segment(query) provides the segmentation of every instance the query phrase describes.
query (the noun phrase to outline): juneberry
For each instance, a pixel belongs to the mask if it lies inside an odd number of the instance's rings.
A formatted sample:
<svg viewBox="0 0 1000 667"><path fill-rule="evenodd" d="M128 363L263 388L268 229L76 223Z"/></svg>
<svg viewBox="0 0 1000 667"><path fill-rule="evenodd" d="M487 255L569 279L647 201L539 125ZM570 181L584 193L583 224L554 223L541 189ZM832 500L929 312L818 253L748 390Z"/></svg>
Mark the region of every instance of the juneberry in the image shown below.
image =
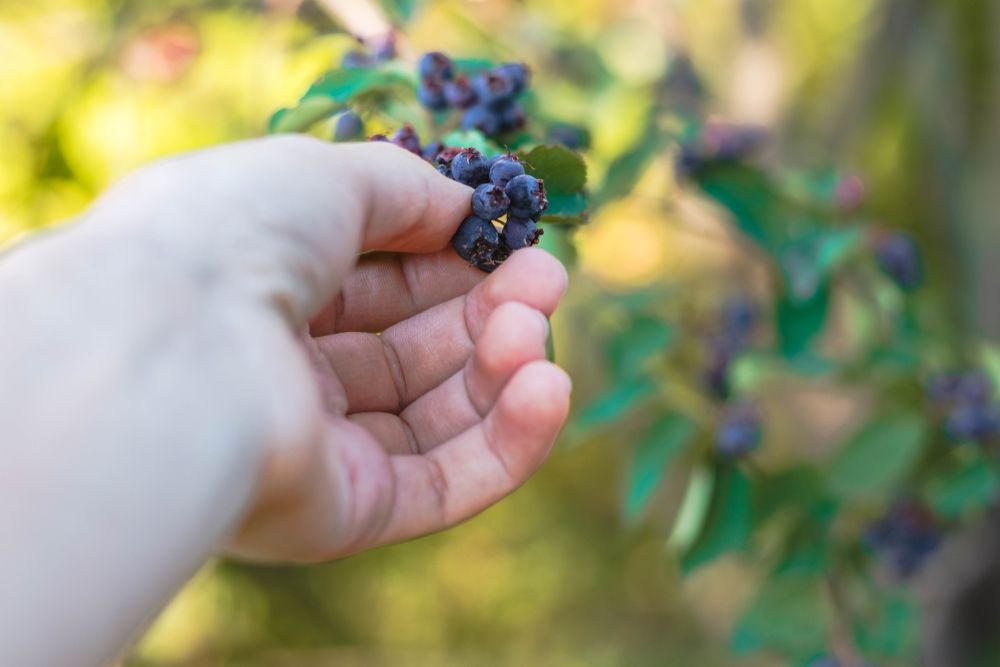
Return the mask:
<svg viewBox="0 0 1000 667"><path fill-rule="evenodd" d="M417 98L421 105L432 111L442 111L448 109L448 100L445 93L444 83L434 79L423 79L418 86L417 91Z"/></svg>
<svg viewBox="0 0 1000 667"><path fill-rule="evenodd" d="M502 187L489 183L477 186L472 197L472 208L475 215L488 220L498 219L507 214L510 202Z"/></svg>
<svg viewBox="0 0 1000 667"><path fill-rule="evenodd" d="M509 101L495 110L499 115L499 120L500 132L511 132L523 129L526 124L526 117L522 106L517 101Z"/></svg>
<svg viewBox="0 0 1000 667"><path fill-rule="evenodd" d="M543 181L527 174L513 177L506 186L506 193L510 201L510 214L515 217L537 219L541 216L548 204Z"/></svg>
<svg viewBox="0 0 1000 667"><path fill-rule="evenodd" d="M430 79L440 82L451 80L454 75L454 66L452 61L446 54L439 52L428 52L421 57L418 64L418 72L421 79L426 80Z"/></svg>
<svg viewBox="0 0 1000 667"><path fill-rule="evenodd" d="M506 78L511 82L514 96L520 94L526 90L530 80L530 69L524 63L506 63L495 68L494 73L499 76Z"/></svg>
<svg viewBox="0 0 1000 667"><path fill-rule="evenodd" d="M340 116L337 121L335 126L334 137L335 141L349 141L360 138L364 133L364 125L362 119L355 113L351 111L347 111Z"/></svg>
<svg viewBox="0 0 1000 667"><path fill-rule="evenodd" d="M1000 410L994 405L984 403L964 402L956 405L947 416L945 423L945 432L952 441L959 442L982 442L990 440L1000 432Z"/></svg>
<svg viewBox="0 0 1000 667"><path fill-rule="evenodd" d="M371 67L375 64L374 58L368 53L360 51L351 51L342 56L341 65L341 69L363 69Z"/></svg>
<svg viewBox="0 0 1000 667"><path fill-rule="evenodd" d="M511 100L515 95L515 82L509 77L494 70L485 72L475 77L472 83L481 104L487 107L495 107Z"/></svg>
<svg viewBox="0 0 1000 667"><path fill-rule="evenodd" d="M473 148L467 148L460 151L451 161L451 170L454 180L474 188L489 181L489 169L488 162L479 151Z"/></svg>
<svg viewBox="0 0 1000 667"><path fill-rule="evenodd" d="M452 240L452 244L458 254L471 264L487 272L492 271L497 264L496 258L500 243L499 235L496 229L490 221L473 215L466 218L460 226Z"/></svg>
<svg viewBox="0 0 1000 667"><path fill-rule="evenodd" d="M526 173L523 164L513 155L508 154L498 156L491 161L489 176L492 183L505 189L511 179Z"/></svg>
<svg viewBox="0 0 1000 667"><path fill-rule="evenodd" d="M428 162L435 163L439 154L444 150L445 146L441 141L432 141L424 146L421 152L421 156Z"/></svg>
<svg viewBox="0 0 1000 667"><path fill-rule="evenodd" d="M903 291L911 291L919 287L923 280L923 271L919 251L914 241L909 235L899 232L883 234L875 243L875 258L881 270L893 280Z"/></svg>
<svg viewBox="0 0 1000 667"><path fill-rule="evenodd" d="M502 238L509 249L515 250L530 246L535 243L542 232L537 228L537 224L529 218L523 218L509 217L502 231Z"/></svg>
<svg viewBox="0 0 1000 667"><path fill-rule="evenodd" d="M757 410L753 405L743 403L728 407L723 413L716 432L715 441L715 449L722 456L729 459L736 459L741 458L754 450L759 446L761 438L761 427L760 416Z"/></svg>
<svg viewBox="0 0 1000 667"><path fill-rule="evenodd" d="M869 526L864 535L865 544L900 578L907 578L916 573L928 558L936 551L941 541L941 532L934 517L929 508L917 501L909 499L903 499L894 502L888 513L883 517Z"/></svg>
<svg viewBox="0 0 1000 667"><path fill-rule="evenodd" d="M478 100L478 95L468 78L464 75L460 75L452 81L446 82L444 86L444 94L448 104L453 107L460 109L467 109L475 105Z"/></svg>
<svg viewBox="0 0 1000 667"><path fill-rule="evenodd" d="M477 130L488 136L494 136L500 133L502 120L499 114L495 111L484 106L474 106L467 110L463 117L461 127L465 130Z"/></svg>
<svg viewBox="0 0 1000 667"><path fill-rule="evenodd" d="M419 137L411 124L406 124L396 132L391 139L391 142L417 155L421 155L421 146Z"/></svg>
<svg viewBox="0 0 1000 667"><path fill-rule="evenodd" d="M376 134L369 137L368 140L370 142L390 142L390 140L385 134Z"/></svg>

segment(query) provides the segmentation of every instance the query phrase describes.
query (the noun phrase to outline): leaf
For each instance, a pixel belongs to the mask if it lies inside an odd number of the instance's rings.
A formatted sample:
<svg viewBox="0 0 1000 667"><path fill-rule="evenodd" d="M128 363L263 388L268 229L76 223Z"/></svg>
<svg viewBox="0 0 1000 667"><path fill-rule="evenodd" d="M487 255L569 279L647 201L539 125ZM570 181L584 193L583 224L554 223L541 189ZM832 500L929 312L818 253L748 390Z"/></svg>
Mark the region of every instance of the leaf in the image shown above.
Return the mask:
<svg viewBox="0 0 1000 667"><path fill-rule="evenodd" d="M778 302L775 310L776 318L776 327L779 335L780 351L786 358L793 359L805 353L813 341L824 330L829 310L829 290L823 289L812 299L803 303L797 303L786 297L782 297Z"/></svg>
<svg viewBox="0 0 1000 667"><path fill-rule="evenodd" d="M316 123L331 117L340 110L342 105L334 100L323 98L316 98L304 101L294 108L283 108L273 114L269 122L268 132L272 134L299 132L303 132Z"/></svg>
<svg viewBox="0 0 1000 667"><path fill-rule="evenodd" d="M485 155L490 155L495 153L490 146L486 137L479 130L455 130L446 135L442 140L445 145L466 148L475 148Z"/></svg>
<svg viewBox="0 0 1000 667"><path fill-rule="evenodd" d="M586 164L580 155L564 146L556 144L536 146L520 156L525 165L527 173L543 180L547 192L554 195L572 195L578 193L585 187L587 178Z"/></svg>
<svg viewBox="0 0 1000 667"><path fill-rule="evenodd" d="M625 506L626 518L633 519L643 511L663 479L666 468L674 457L689 443L696 430L696 424L684 415L674 413L662 416L651 428L637 446L629 474L628 491Z"/></svg>
<svg viewBox="0 0 1000 667"><path fill-rule="evenodd" d="M821 578L797 573L774 575L765 582L743 615L731 639L733 651L744 654L769 648L779 650L793 657L799 657L812 653L826 644L826 632L830 622L831 613L823 598Z"/></svg>
<svg viewBox="0 0 1000 667"><path fill-rule="evenodd" d="M369 68L337 69L328 72L309 87L302 99L303 101L318 97L327 98L344 104L359 95L376 91L386 91L393 88L403 88L412 89L413 84L410 78L400 72L391 69Z"/></svg>
<svg viewBox="0 0 1000 667"><path fill-rule="evenodd" d="M642 377L620 385L616 387L583 410L577 418L575 424L576 431L583 431L598 426L604 425L617 420L654 395L658 386L648 378Z"/></svg>
<svg viewBox="0 0 1000 667"><path fill-rule="evenodd" d="M783 213L778 204L779 199L771 182L765 173L748 165L730 164L720 164L706 167L697 173L696 182L703 192L730 211L738 228L748 237L766 249L771 250L777 247L783 223Z"/></svg>
<svg viewBox="0 0 1000 667"><path fill-rule="evenodd" d="M607 352L616 377L621 378L633 377L642 371L649 357L665 351L676 336L676 331L667 323L657 318L646 316L638 316L629 322L626 329L619 333L609 342Z"/></svg>
<svg viewBox="0 0 1000 667"><path fill-rule="evenodd" d="M920 625L919 612L914 604L901 595L892 595L880 601L879 607L873 618L866 618L863 622L859 622L856 633L859 646L866 652L884 656L901 657L910 655L916 647L918 637L916 633Z"/></svg>
<svg viewBox="0 0 1000 667"><path fill-rule="evenodd" d="M587 219L586 215L588 206L586 198L582 192L578 192L568 195L548 195L549 206L539 222L551 224L574 225L584 224Z"/></svg>
<svg viewBox="0 0 1000 667"><path fill-rule="evenodd" d="M647 121L645 129L639 136L638 141L625 152L615 158L608 168L600 188L595 196L595 200L603 204L626 195L631 191L650 163L667 150L671 136L662 130L658 121L659 110L654 110Z"/></svg>
<svg viewBox="0 0 1000 667"><path fill-rule="evenodd" d="M829 229L810 234L784 247L780 254L780 264L788 286L788 296L794 303L803 303L815 298L819 290L827 285L829 280L842 261L859 247L863 239L863 231L857 227L847 229Z"/></svg>
<svg viewBox="0 0 1000 667"><path fill-rule="evenodd" d="M928 441L927 424L920 415L913 413L901 413L872 421L862 429L841 449L830 463L828 481L831 491L842 498L850 499L880 496L893 493L895 488L913 468Z"/></svg>
<svg viewBox="0 0 1000 667"><path fill-rule="evenodd" d="M691 546L700 534L708 514L713 489L715 468L702 464L693 466L688 479L684 497L668 538L668 545L678 551L685 551Z"/></svg>
<svg viewBox="0 0 1000 667"><path fill-rule="evenodd" d="M682 560L682 569L687 573L727 552L744 550L748 545L752 529L752 516L750 485L748 480L738 468L727 465L717 466L712 496L705 522L698 538Z"/></svg>
<svg viewBox="0 0 1000 667"><path fill-rule="evenodd" d="M948 471L933 478L927 485L927 498L936 513L947 519L957 519L969 513L985 509L991 505L1000 492L1000 474L991 462L979 458L966 462L957 469Z"/></svg>
<svg viewBox="0 0 1000 667"><path fill-rule="evenodd" d="M472 74L493 68L497 63L487 59L474 59L469 58L465 59L453 59L453 64L457 72L465 74Z"/></svg>

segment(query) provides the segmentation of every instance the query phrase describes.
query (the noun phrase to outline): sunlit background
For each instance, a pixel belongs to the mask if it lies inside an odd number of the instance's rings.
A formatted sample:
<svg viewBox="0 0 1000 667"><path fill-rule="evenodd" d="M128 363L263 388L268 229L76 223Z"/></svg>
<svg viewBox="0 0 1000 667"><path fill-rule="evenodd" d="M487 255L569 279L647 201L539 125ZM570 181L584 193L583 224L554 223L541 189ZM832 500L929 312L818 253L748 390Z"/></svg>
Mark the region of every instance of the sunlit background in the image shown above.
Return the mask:
<svg viewBox="0 0 1000 667"><path fill-rule="evenodd" d="M532 63L547 113L590 129L590 177L599 182L611 162L642 135L666 71L687 56L707 89L710 112L728 120L758 124L773 131L767 158L803 168L829 168L865 174L868 215L921 239L938 300L970 330L1000 335L1000 311L990 286L1000 284L996 182L1000 182L999 53L1000 13L991 2L931 3L896 0L428 0L416 5L405 31L404 56L428 50ZM164 611L125 665L637 665L781 665L768 657L732 657L727 638L763 573L740 556L727 556L685 578L665 538L683 490L668 483L648 521L626 522L620 509L631 430L628 425L566 438L541 474L511 498L454 531L318 567L254 567L224 561L209 564ZM36 229L73 219L103 189L130 170L160 156L263 134L272 111L295 103L309 83L355 45L344 29L367 30L386 14L365 2L277 0L34 0L0 3L0 246ZM558 360L570 370L582 402L606 384L597 343L617 317L605 295L663 284L709 299L732 288L759 289L767 277L715 207L676 184L672 155L666 150L643 169L633 193L598 210L575 238L578 256L567 306L554 322ZM780 393L766 408L770 422L767 458L802 444L820 451L858 422L865 396L814 385Z"/></svg>

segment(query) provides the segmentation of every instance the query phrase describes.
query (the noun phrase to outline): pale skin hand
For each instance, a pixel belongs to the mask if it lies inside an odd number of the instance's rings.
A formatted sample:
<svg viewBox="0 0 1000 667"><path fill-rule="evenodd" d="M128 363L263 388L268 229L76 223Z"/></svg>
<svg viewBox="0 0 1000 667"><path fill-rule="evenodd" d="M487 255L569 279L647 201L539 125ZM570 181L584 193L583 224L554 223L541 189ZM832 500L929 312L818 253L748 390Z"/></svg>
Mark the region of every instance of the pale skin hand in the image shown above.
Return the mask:
<svg viewBox="0 0 1000 667"><path fill-rule="evenodd" d="M0 665L103 664L135 636L182 582L215 550L263 560L322 561L449 527L483 510L522 484L542 463L567 415L570 383L563 371L544 360L546 322L566 288L565 270L539 249L521 250L489 277L468 266L447 247L451 234L468 211L471 190L442 177L417 158L389 144L333 145L304 138L281 138L242 143L169 161L143 169L110 191L75 225L0 255L0 534Z"/></svg>

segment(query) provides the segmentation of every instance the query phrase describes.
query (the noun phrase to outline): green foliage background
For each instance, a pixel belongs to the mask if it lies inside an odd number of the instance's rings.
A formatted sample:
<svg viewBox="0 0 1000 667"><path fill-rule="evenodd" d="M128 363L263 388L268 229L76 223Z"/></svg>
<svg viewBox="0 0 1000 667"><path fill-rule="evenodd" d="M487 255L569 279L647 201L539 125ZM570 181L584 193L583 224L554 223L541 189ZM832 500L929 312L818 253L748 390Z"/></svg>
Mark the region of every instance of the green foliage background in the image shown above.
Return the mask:
<svg viewBox="0 0 1000 667"><path fill-rule="evenodd" d="M462 57L528 61L535 69L536 113L585 126L593 138L587 157L595 214L577 233L548 233L546 242L576 268L566 306L554 321L556 355L576 380L576 416L545 471L514 497L454 531L315 568L264 568L219 561L208 566L161 616L126 665L786 665L828 644L859 646L887 664L907 664L918 614L904 590L865 595L863 576L845 589L865 627L855 630L826 590L843 563L854 564L860 524L878 513L895 485L928 468L921 491L947 520L970 520L992 500L1000 483L991 463L969 449L928 466L925 454L937 438L915 383L926 370L976 362L997 375L1000 358L990 341L1000 333L1000 312L990 289L999 283L994 186L1000 173L1000 55L995 40L1000 11L992 2L934 3L900 0L780 0L580 0L412 1L382 2L387 15L406 22L407 47L413 54L433 47ZM0 5L0 244L27 231L72 218L102 189L129 170L158 156L262 134L273 110L290 105L353 44L323 2L39 0ZM749 470L718 465L698 453L717 416L684 371L691 344L710 326L720 300L733 293L753 293L775 321L736 368L734 383L761 403L767 424L764 444ZM771 129L764 169L737 167L710 172L695 185L678 186L673 170L675 146L700 116L666 82L683 54L688 54L708 93L705 112ZM877 277L863 250L864 231L876 223L914 233L925 249L928 283L916 297L904 297ZM855 217L816 211L836 173L863 172L869 200ZM389 112L372 118L371 133L395 125Z"/></svg>

